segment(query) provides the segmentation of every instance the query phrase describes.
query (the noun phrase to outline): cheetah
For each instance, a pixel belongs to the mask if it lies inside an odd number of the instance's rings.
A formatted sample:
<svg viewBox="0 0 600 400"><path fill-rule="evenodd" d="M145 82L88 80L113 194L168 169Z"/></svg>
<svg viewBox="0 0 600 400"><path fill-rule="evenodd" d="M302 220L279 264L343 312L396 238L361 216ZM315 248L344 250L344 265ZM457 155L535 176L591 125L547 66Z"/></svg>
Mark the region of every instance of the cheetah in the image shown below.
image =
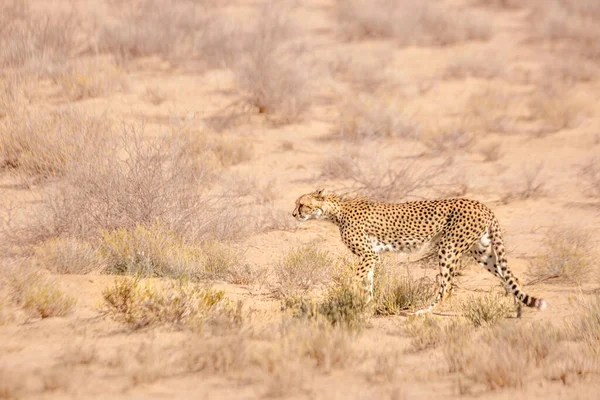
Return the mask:
<svg viewBox="0 0 600 400"><path fill-rule="evenodd" d="M392 204L372 201L362 198L344 198L322 189L300 196L296 201L292 216L299 221L314 219L326 219L339 227L342 241L360 260L355 273L356 279L364 284L370 299L373 299L373 276L375 263L380 262L379 253L386 251L412 252L434 244L437 248L441 281L435 298L429 306L414 313L419 314L429 313L442 301L450 288L456 272L459 258L469 251L480 265L503 281L506 291L513 294L517 308L517 316L521 315L522 304L542 310L548 305L545 300L531 296L523 292L519 281L512 273L508 266L498 221L490 209L480 202L463 198L421 201Z"/></svg>

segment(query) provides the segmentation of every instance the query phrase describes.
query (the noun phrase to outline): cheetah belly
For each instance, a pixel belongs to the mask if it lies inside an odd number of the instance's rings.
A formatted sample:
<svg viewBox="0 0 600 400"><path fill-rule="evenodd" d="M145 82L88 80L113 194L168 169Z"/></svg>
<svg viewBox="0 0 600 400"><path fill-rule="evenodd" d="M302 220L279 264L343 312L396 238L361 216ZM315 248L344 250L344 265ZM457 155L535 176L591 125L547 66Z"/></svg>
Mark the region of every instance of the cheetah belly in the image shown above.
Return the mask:
<svg viewBox="0 0 600 400"><path fill-rule="evenodd" d="M371 237L369 239L372 248L375 253L386 252L386 251L393 252L397 252L410 253L417 252L421 250L426 247L429 247L431 243L429 242L422 242L414 240L400 241L383 241L375 237Z"/></svg>

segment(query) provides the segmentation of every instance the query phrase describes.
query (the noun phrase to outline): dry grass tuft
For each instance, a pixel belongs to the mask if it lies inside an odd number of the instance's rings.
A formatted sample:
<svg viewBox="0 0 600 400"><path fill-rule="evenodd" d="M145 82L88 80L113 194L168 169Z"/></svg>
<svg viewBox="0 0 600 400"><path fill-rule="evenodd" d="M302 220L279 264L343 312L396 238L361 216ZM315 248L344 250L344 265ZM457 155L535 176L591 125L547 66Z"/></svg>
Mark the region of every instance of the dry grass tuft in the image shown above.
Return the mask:
<svg viewBox="0 0 600 400"><path fill-rule="evenodd" d="M40 115L32 113L28 113L22 116L5 120L0 123L0 161L2 166L16 169L27 177L40 179L63 176L73 167L80 164L94 155L102 154L107 148L111 128L104 115L98 117L87 115L76 109L66 109L58 111L54 111Z"/></svg>
<svg viewBox="0 0 600 400"><path fill-rule="evenodd" d="M595 257L590 251L593 247L591 243L591 237L590 233L579 228L565 228L563 229L554 229L549 231L542 240L543 251L542 255L535 260L529 273L533 283L546 282L562 282L566 281L580 283L584 281L590 274L595 263Z"/></svg>
<svg viewBox="0 0 600 400"><path fill-rule="evenodd" d="M147 87L145 92L144 93L144 99L155 106L158 106L162 104L167 98L167 94L159 88L155 87L154 88L148 87Z"/></svg>
<svg viewBox="0 0 600 400"><path fill-rule="evenodd" d="M347 98L339 107L339 122L335 132L334 136L343 139L353 141L380 139L394 137L412 138L414 139L419 136L418 128L402 114L401 109L388 101L364 96Z"/></svg>
<svg viewBox="0 0 600 400"><path fill-rule="evenodd" d="M304 297L308 292L322 285L328 278L333 261L328 252L319 249L314 245L308 245L292 250L287 254L276 264L274 269L275 281L270 289L280 298L286 299Z"/></svg>
<svg viewBox="0 0 600 400"><path fill-rule="evenodd" d="M392 267L387 266L383 266L375 270L374 285L374 294L375 312L379 315L397 315L404 311L417 309L426 306L428 302L432 301L435 294L435 283L426 277L415 279L410 275L405 276L392 272Z"/></svg>
<svg viewBox="0 0 600 400"><path fill-rule="evenodd" d="M9 277L9 283L11 290L12 300L21 307L31 313L32 316L44 319L49 317L64 316L71 312L76 303L76 299L64 293L57 284L48 276L38 271L31 271L27 272L20 271L13 274Z"/></svg>
<svg viewBox="0 0 600 400"><path fill-rule="evenodd" d="M104 260L95 247L86 242L71 238L54 238L36 246L34 258L36 264L54 273L63 274L86 274L92 272L97 272L104 268Z"/></svg>
<svg viewBox="0 0 600 400"><path fill-rule="evenodd" d="M495 162L499 160L502 156L502 148L500 142L496 141L480 147L479 152L483 157L483 162Z"/></svg>
<svg viewBox="0 0 600 400"><path fill-rule="evenodd" d="M364 0L352 0L350 1L337 1L335 11L339 29L339 35L346 40L359 40L373 38L389 38L393 39L402 46L443 46L470 40L488 40L491 36L490 26L477 19L473 14L463 11L448 9L443 9L437 5L416 0L391 1L387 0L368 1Z"/></svg>
<svg viewBox="0 0 600 400"><path fill-rule="evenodd" d="M439 128L437 127L427 132L423 135L422 140L432 154L436 155L445 154L454 154L458 152L464 152L467 150L474 144L476 137L469 127L467 127L465 123L460 123L460 125L453 128Z"/></svg>
<svg viewBox="0 0 600 400"><path fill-rule="evenodd" d="M117 278L114 284L105 288L102 294L104 301L104 311L115 320L125 324L134 330L153 325L167 325L184 326L200 329L209 322L216 321L232 324L237 324L241 322L240 308L235 309L224 296L224 292L205 288L183 281L167 282L164 287L149 281L142 281L138 278Z"/></svg>
<svg viewBox="0 0 600 400"><path fill-rule="evenodd" d="M489 133L516 133L517 129L517 120L521 111L522 106L519 102L519 97L510 93L503 92L493 88L488 88L480 92L470 96L465 106L466 112L470 119L467 124L474 130L478 132Z"/></svg>
<svg viewBox="0 0 600 400"><path fill-rule="evenodd" d="M568 337L581 341L587 346L587 350L591 350L596 357L600 357L600 295L596 294L588 299L581 301L581 310L574 320L568 324L567 331Z"/></svg>
<svg viewBox="0 0 600 400"><path fill-rule="evenodd" d="M472 327L461 320L453 320L448 324L444 324L437 318L430 315L423 317L413 317L408 320L404 328L405 332L412 338L411 345L411 349L417 352L442 347L446 355L446 359L449 363L451 372L456 371L454 361L450 356L449 348L453 347L466 345L470 338L473 332Z"/></svg>
<svg viewBox="0 0 600 400"><path fill-rule="evenodd" d="M230 270L239 268L242 263L240 255L231 245L212 241L205 242L200 246L189 245L182 238L158 222L148 226L139 225L132 229L121 229L103 232L100 245L100 252L106 260L106 272L116 274L127 274L148 277L187 277L195 279L224 279L229 276Z"/></svg>
<svg viewBox="0 0 600 400"><path fill-rule="evenodd" d="M463 315L476 327L493 325L499 321L513 315L515 311L515 307L512 296L506 296L491 292L486 295L477 297L471 296L460 304L460 309Z"/></svg>

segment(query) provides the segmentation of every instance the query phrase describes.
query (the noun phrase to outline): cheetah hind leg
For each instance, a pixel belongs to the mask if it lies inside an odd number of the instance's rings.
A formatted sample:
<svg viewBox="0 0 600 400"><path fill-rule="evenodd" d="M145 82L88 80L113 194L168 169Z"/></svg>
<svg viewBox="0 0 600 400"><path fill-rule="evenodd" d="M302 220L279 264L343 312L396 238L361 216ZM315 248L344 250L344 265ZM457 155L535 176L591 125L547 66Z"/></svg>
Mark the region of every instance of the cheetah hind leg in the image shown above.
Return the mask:
<svg viewBox="0 0 600 400"><path fill-rule="evenodd" d="M449 245L447 246L441 243L438 253L439 257L440 273L441 281L434 301L427 307L416 311L413 315L421 315L431 313L436 305L440 303L448 292L448 290L451 286L453 277L456 271L456 265L458 257L453 250L453 246Z"/></svg>

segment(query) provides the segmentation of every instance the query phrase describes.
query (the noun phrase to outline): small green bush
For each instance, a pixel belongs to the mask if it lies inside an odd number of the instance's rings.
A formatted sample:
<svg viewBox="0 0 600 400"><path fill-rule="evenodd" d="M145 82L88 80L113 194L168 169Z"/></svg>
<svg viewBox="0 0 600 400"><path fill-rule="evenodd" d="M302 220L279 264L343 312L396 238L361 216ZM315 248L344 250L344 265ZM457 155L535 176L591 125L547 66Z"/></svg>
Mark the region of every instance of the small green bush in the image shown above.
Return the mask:
<svg viewBox="0 0 600 400"><path fill-rule="evenodd" d="M117 278L114 284L103 289L104 311L118 322L122 322L134 329L138 329L148 326L166 324L199 328L203 326L208 320L224 317L232 323L239 322L239 314L226 299L223 291L218 291L191 284L185 281L170 282L164 288L147 280L143 282L138 278L126 278Z"/></svg>
<svg viewBox="0 0 600 400"><path fill-rule="evenodd" d="M515 309L513 298L501 295L497 293L491 292L486 295L477 297L471 296L465 301L460 304L460 308L464 316L476 327L492 325L502 319L509 317L514 313Z"/></svg>

